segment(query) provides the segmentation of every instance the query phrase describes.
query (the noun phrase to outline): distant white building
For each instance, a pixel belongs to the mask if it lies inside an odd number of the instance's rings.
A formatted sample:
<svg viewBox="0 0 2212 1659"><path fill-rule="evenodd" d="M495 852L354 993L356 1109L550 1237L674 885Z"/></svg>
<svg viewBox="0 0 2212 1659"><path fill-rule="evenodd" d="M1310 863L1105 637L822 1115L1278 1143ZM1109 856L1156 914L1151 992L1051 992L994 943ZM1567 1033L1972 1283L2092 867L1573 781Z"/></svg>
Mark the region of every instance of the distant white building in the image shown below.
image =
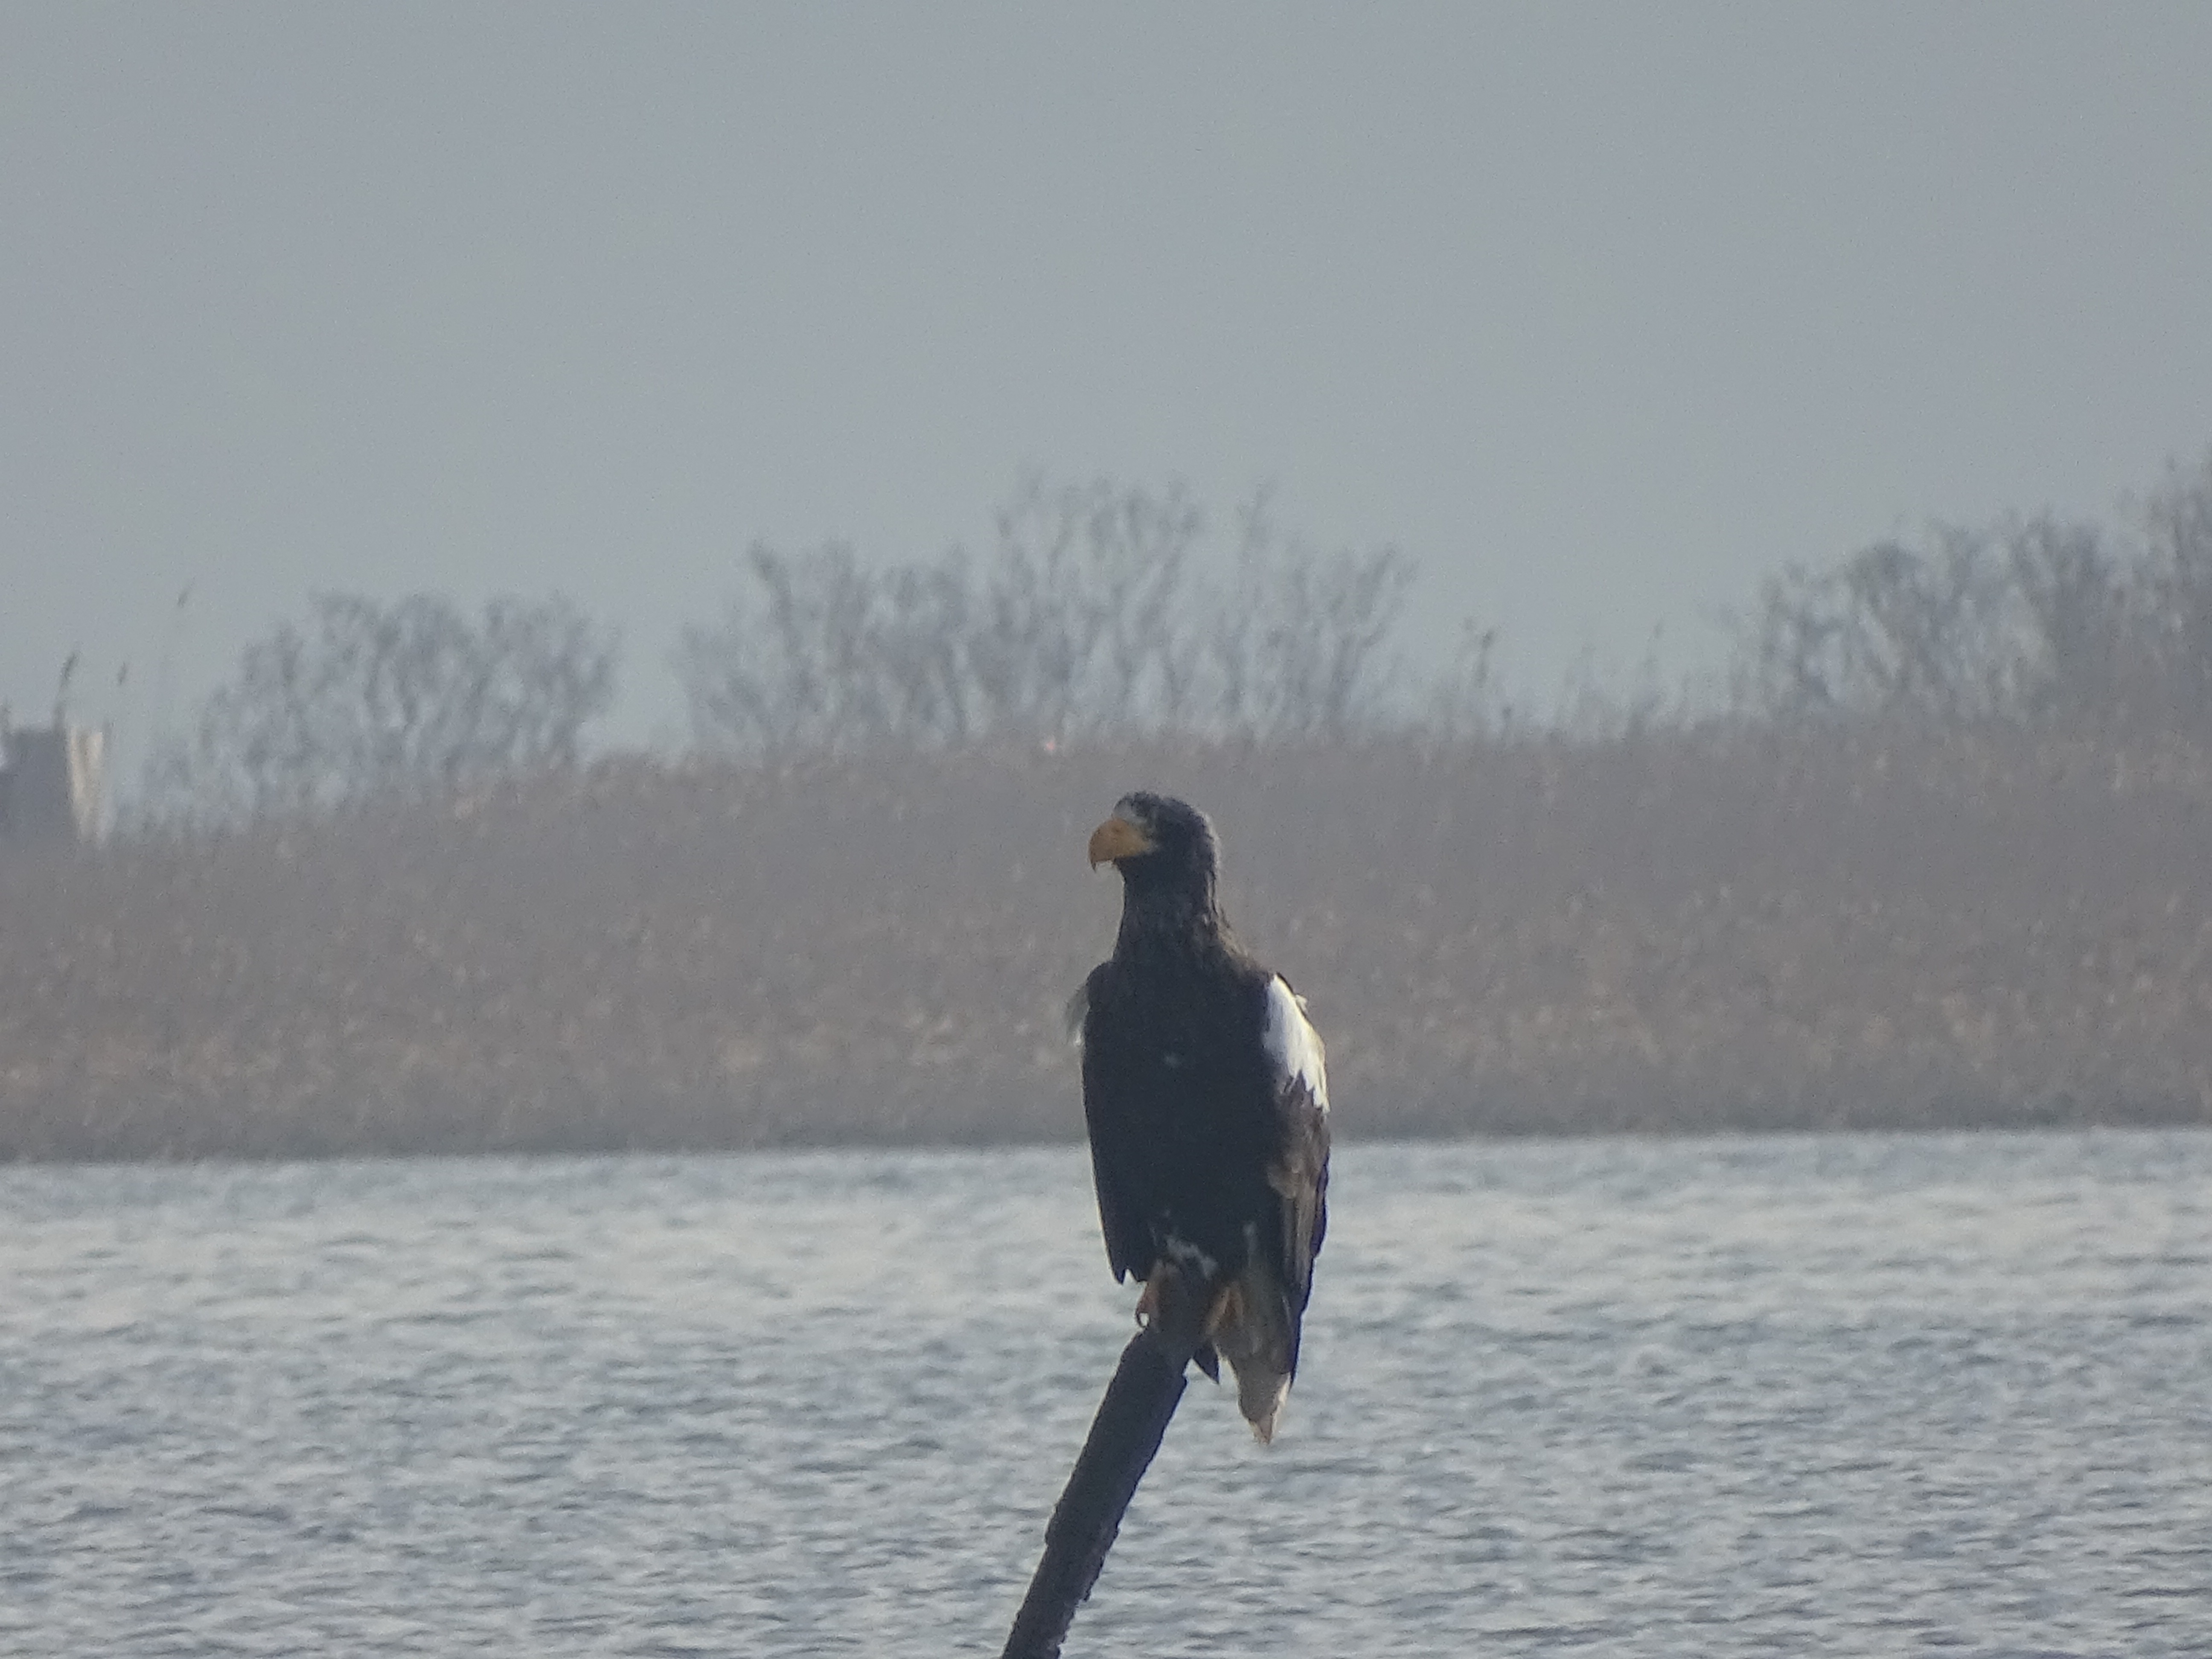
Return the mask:
<svg viewBox="0 0 2212 1659"><path fill-rule="evenodd" d="M17 844L59 842L88 845L98 842L104 828L106 734L102 730L75 726L58 718L53 726L13 728L0 712L0 841Z"/></svg>

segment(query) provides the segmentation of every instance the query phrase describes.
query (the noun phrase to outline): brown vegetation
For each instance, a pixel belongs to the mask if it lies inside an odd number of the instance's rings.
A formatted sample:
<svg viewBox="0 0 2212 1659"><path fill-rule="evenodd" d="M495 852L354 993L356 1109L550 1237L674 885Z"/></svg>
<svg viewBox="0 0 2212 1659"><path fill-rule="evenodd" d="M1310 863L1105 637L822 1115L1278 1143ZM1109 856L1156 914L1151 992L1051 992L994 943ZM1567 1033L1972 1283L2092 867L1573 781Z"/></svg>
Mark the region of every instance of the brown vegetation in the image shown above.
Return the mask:
<svg viewBox="0 0 2212 1659"><path fill-rule="evenodd" d="M1340 1130L1357 1135L2212 1120L2212 884L2206 881L2212 766L2195 747L1984 733L1757 732L1261 746L1135 744L823 759L781 768L629 760L296 826L0 861L0 1157L136 1157L1069 1139L1081 1133L1063 1000L1109 941L1118 886L1083 867L1083 836L1121 791L1141 784L1187 793L1217 817L1228 853L1230 908L1251 943L1306 990L1329 1042Z"/></svg>

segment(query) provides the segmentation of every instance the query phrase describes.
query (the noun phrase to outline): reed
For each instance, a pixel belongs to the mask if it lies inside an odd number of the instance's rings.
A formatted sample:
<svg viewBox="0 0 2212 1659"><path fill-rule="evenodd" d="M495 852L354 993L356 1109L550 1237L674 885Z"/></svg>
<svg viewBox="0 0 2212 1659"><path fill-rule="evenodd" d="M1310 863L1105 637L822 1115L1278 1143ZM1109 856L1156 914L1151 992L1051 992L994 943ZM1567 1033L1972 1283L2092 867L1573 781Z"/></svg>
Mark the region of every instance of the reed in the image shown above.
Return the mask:
<svg viewBox="0 0 2212 1659"><path fill-rule="evenodd" d="M1115 797L1139 784L1187 793L1216 816L1229 849L1231 915L1308 995L1329 1042L1340 1133L1368 1136L2212 1121L2212 762L2194 748L1984 732L1734 729L1437 742L1407 738L1273 745L1146 743L854 757L773 768L618 758L466 794L238 831L0 858L0 1158L170 1158L1073 1139L1082 1127L1061 1004L1110 940L1116 894L1083 866L1083 833Z"/></svg>

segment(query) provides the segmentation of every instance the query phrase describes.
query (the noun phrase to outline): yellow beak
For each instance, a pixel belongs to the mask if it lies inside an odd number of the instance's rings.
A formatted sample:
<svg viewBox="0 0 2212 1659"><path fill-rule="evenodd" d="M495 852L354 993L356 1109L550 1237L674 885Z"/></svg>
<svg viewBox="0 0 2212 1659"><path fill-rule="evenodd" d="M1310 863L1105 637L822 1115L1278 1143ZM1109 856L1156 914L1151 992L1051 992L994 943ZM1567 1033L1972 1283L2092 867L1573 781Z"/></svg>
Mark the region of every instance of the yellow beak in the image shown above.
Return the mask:
<svg viewBox="0 0 2212 1659"><path fill-rule="evenodd" d="M1101 864L1153 851L1154 844L1140 828L1117 815L1108 818L1093 831L1087 844L1090 865L1094 869Z"/></svg>

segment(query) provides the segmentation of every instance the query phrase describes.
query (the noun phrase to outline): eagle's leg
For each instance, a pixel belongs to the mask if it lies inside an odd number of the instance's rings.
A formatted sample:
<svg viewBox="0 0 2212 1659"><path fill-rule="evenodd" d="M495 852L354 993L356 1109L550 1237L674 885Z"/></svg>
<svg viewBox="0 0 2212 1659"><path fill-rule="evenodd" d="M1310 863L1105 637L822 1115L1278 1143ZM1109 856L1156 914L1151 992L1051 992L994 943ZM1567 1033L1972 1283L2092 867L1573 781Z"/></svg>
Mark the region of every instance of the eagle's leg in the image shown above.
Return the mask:
<svg viewBox="0 0 2212 1659"><path fill-rule="evenodd" d="M1206 1335L1211 1340L1224 1325L1234 1327L1244 1317L1241 1281L1232 1280L1220 1289L1214 1299L1205 1326Z"/></svg>
<svg viewBox="0 0 2212 1659"><path fill-rule="evenodd" d="M1190 1328L1198 1309L1194 1299L1188 1294L1185 1279L1171 1262L1158 1262L1145 1281L1134 1312L1139 1328L1161 1328L1162 1337L1173 1339L1185 1333L1195 1337L1190 1357L1202 1372L1217 1383L1219 1380L1219 1356L1212 1338L1219 1320L1219 1299L1194 1332Z"/></svg>
<svg viewBox="0 0 2212 1659"><path fill-rule="evenodd" d="M1135 1322L1140 1329L1149 1327L1158 1315L1162 1277L1166 1269L1160 1268L1143 1281L1141 1292L1134 1310Z"/></svg>
<svg viewBox="0 0 2212 1659"><path fill-rule="evenodd" d="M1243 1304L1239 1282L1232 1281L1217 1292L1204 1325L1205 1338L1194 1352L1194 1360L1210 1379L1218 1385L1220 1379L1220 1355L1215 1339L1224 1326L1234 1328L1242 1316Z"/></svg>

